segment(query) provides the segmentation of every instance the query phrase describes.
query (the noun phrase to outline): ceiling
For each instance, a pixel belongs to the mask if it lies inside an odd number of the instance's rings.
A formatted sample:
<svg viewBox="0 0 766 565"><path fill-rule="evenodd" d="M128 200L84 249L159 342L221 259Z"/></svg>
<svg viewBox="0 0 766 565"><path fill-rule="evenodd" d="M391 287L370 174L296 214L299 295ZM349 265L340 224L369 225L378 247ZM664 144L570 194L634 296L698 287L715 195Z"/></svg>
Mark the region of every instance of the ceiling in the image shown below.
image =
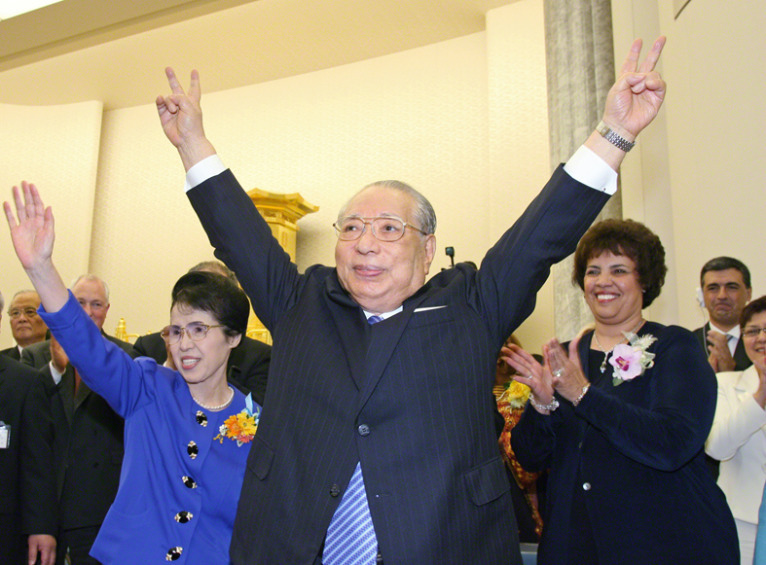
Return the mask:
<svg viewBox="0 0 766 565"><path fill-rule="evenodd" d="M167 90L163 67L172 66L184 77L193 67L200 70L206 92L230 89L337 66L442 41L485 30L485 12L515 0L82 0L67 0L0 23L0 104L45 105L101 100L107 110L149 103Z"/></svg>

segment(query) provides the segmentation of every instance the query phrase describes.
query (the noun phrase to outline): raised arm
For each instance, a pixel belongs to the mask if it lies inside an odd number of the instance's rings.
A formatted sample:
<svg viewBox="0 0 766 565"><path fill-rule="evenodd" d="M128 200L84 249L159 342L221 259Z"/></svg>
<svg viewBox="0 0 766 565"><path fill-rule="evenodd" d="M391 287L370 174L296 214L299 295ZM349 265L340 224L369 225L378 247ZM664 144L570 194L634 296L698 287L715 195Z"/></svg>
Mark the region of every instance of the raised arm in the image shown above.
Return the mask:
<svg viewBox="0 0 766 565"><path fill-rule="evenodd" d="M184 165L186 171L203 159L214 154L215 149L205 136L200 105L201 93L199 74L196 70L192 71L188 93L183 89L172 68L168 67L166 73L171 92L168 96L158 96L156 104L163 130L168 139L177 149Z"/></svg>
<svg viewBox="0 0 766 565"><path fill-rule="evenodd" d="M61 309L68 300L68 291L52 261L52 252L55 238L53 214L50 207L45 207L35 185L24 181L19 191L19 187L13 186L13 195L16 211L14 215L11 204L6 201L3 206L9 226L12 240L17 256L39 295L46 311L55 312Z"/></svg>
<svg viewBox="0 0 766 565"><path fill-rule="evenodd" d="M665 97L666 85L655 68L665 43L665 37L661 36L655 42L643 62L639 66L639 60L642 44L641 39L635 40L615 82L609 91L602 120L610 129L629 142L633 142L641 131L655 118ZM608 141L595 130L584 144L601 157L616 171L627 153Z"/></svg>

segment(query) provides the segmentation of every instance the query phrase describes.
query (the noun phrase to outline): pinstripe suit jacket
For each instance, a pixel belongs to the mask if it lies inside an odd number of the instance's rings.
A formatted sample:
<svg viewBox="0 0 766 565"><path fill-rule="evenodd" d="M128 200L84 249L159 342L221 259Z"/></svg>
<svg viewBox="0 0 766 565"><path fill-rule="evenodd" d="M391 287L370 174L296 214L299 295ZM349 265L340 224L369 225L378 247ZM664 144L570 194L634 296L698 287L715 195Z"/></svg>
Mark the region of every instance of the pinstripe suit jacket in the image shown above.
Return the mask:
<svg viewBox="0 0 766 565"><path fill-rule="evenodd" d="M571 252L608 197L577 183L560 168L520 219L488 253L478 272L464 265L437 274L403 304L402 313L369 327L362 311L341 286L334 268L315 265L300 275L230 171L222 172L187 193L220 259L233 269L252 301L256 313L274 337L266 403L246 471L230 553L234 564L318 564L326 531L357 462L361 461L373 521L384 563L500 564L521 563L507 477L498 451L493 388L495 359L503 341L533 309L536 292L549 274L549 266Z"/></svg>

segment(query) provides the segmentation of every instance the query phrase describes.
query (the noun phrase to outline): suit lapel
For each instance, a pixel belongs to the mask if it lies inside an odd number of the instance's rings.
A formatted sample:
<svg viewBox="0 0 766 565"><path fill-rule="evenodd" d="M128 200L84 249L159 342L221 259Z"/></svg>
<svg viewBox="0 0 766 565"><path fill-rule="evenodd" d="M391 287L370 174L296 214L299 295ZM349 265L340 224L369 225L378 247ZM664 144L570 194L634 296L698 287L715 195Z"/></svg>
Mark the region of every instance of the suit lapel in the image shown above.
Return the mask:
<svg viewBox="0 0 766 565"><path fill-rule="evenodd" d="M74 412L74 406L75 402L74 397L74 372L71 366L68 365L63 375L61 380L57 386L58 392L68 424L71 426Z"/></svg>
<svg viewBox="0 0 766 565"><path fill-rule="evenodd" d="M359 404L359 410L363 407L374 390L383 374L392 354L413 314L414 307L408 305L403 311L370 327L371 334L365 362L366 372Z"/></svg>
<svg viewBox="0 0 766 565"><path fill-rule="evenodd" d="M325 306L325 315L332 318L335 332L343 350L346 367L357 389L361 390L365 377L365 357L371 329L360 306L354 302L341 286L336 274L332 275L326 282L327 291L326 298L343 308Z"/></svg>

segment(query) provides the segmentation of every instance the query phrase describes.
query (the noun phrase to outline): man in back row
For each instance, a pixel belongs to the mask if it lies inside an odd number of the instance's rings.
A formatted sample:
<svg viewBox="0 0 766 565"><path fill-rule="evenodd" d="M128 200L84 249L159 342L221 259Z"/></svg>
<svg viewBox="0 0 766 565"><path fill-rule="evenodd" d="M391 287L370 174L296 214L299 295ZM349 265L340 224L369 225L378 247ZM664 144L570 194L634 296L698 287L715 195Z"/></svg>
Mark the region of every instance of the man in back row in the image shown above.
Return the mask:
<svg viewBox="0 0 766 565"><path fill-rule="evenodd" d="M640 41L635 43L608 98L602 123L565 167L558 168L545 188L516 223L487 254L478 271L463 264L425 280L434 255L436 218L430 203L418 192L398 180L373 183L357 193L339 213L337 222L336 267L313 266L300 275L245 192L217 156L202 127L199 76L194 70L187 95L170 68L166 72L173 93L156 101L163 130L180 155L187 173L188 195L219 257L236 272L258 316L274 337L266 403L249 457L229 554L234 565L284 563L320 564L443 563L521 564L507 475L498 450L493 387L495 361L503 341L533 310L535 294L548 276L550 265L568 254L616 187L616 171L636 136L657 115L666 86L654 69L665 41L661 37L639 68Z"/></svg>
<svg viewBox="0 0 766 565"><path fill-rule="evenodd" d="M745 352L741 337L739 322L742 310L752 297L750 271L742 262L734 258L722 256L710 260L702 267L700 275L700 289L703 300L703 306L709 314L709 322L693 332L707 353L709 362L716 373L730 371L741 371L749 367L752 363Z"/></svg>
<svg viewBox="0 0 766 565"><path fill-rule="evenodd" d="M19 362L23 349L46 339L47 327L37 313L37 309L40 304L40 298L35 290L21 290L14 295L8 309L8 315L10 319L11 332L16 343L13 347L0 351L0 354L4 354Z"/></svg>

